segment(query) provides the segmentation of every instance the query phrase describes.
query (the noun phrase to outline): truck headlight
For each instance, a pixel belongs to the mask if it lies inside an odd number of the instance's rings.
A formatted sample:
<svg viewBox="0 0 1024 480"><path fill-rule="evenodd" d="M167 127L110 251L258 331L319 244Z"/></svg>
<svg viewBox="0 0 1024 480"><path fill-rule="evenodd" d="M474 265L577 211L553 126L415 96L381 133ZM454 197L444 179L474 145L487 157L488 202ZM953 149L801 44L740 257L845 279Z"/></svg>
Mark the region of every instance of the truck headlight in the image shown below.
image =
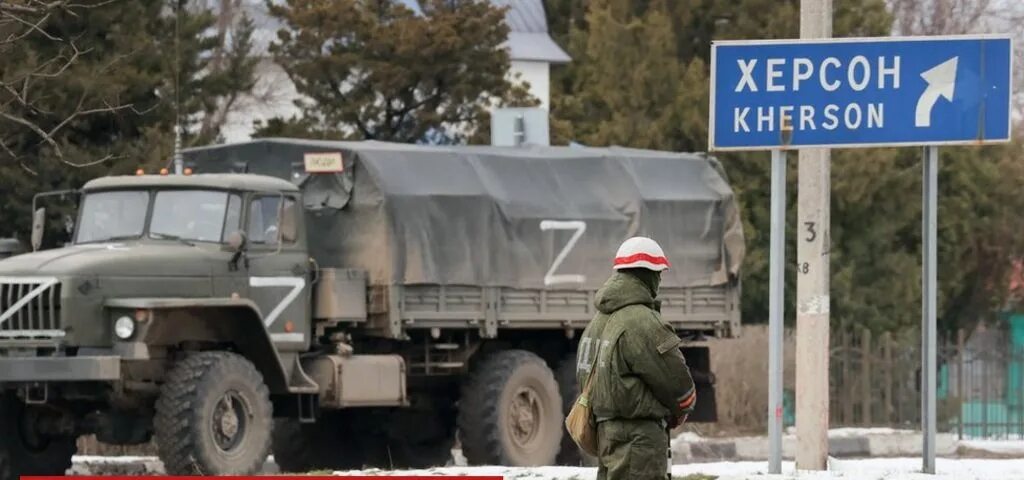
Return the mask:
<svg viewBox="0 0 1024 480"><path fill-rule="evenodd" d="M135 327L136 325L134 319L128 316L122 316L115 321L114 327L114 331L117 337L123 340L131 338L135 331Z"/></svg>

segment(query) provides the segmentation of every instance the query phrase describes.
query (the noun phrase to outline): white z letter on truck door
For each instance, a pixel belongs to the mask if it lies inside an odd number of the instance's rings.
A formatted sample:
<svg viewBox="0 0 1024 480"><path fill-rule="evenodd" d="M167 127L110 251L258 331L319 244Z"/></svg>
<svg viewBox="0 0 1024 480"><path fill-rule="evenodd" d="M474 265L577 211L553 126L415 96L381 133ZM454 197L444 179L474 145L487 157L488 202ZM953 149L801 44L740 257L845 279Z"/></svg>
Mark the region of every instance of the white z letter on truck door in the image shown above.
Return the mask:
<svg viewBox="0 0 1024 480"><path fill-rule="evenodd" d="M586 223L582 221L565 221L545 220L540 223L540 229L543 231L556 230L574 230L575 232L554 260L544 279L544 284L547 286L564 283L585 283L585 276L581 275L568 275L570 274L556 275L555 273L564 261L572 249L586 231Z"/></svg>
<svg viewBox="0 0 1024 480"><path fill-rule="evenodd" d="M305 279L301 277L250 277L250 286L256 288L279 287L290 287L291 289L275 307L264 318L265 326L269 328L274 323L287 307L291 305L298 297L305 286Z"/></svg>

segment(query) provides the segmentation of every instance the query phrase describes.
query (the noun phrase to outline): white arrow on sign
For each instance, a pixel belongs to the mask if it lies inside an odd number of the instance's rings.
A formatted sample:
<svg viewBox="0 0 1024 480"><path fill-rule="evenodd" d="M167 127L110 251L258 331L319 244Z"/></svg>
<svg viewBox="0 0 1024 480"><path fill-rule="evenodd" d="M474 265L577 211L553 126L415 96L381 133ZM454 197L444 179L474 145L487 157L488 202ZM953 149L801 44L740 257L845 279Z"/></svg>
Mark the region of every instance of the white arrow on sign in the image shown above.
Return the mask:
<svg viewBox="0 0 1024 480"><path fill-rule="evenodd" d="M953 100L956 78L956 73L959 57L954 57L922 73L921 77L927 82L928 86L919 99L916 108L915 127L931 127L931 113L935 104L940 96L949 101Z"/></svg>

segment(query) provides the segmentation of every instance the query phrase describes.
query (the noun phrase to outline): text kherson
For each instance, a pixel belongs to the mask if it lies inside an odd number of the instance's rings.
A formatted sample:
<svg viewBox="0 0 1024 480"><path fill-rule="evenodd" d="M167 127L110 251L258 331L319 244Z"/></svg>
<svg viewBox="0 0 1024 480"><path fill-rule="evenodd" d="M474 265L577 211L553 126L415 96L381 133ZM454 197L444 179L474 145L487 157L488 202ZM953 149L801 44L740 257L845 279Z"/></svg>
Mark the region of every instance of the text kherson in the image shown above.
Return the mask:
<svg viewBox="0 0 1024 480"><path fill-rule="evenodd" d="M811 90L830 92L846 89L858 92L874 86L879 90L900 89L900 56L870 58L859 54L845 64L837 57L827 57L816 63L808 58L768 58L763 63L756 59L736 59L741 75L734 92L797 92ZM785 131L804 131L846 129L880 129L885 127L885 104L877 102L855 102L843 104L810 105L804 104L733 107L733 131L737 133Z"/></svg>

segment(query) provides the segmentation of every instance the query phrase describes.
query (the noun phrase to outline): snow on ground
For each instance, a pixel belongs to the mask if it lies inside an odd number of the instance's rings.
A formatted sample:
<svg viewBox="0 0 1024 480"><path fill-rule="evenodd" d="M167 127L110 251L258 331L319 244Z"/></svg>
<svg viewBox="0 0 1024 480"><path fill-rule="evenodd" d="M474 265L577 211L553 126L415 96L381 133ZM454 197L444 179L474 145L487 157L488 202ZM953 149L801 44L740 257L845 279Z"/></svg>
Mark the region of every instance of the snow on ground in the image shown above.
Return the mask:
<svg viewBox="0 0 1024 480"><path fill-rule="evenodd" d="M970 459L937 459L938 474L934 476L919 473L921 468L921 458L870 459L844 460L830 459L828 472L805 472L795 473L793 462L784 462L782 475L768 475L766 461L699 463L673 466L673 474L677 479L692 475L703 475L716 477L720 480L1024 480L1024 460ZM498 467L441 467L426 470L398 471L366 470L334 473L339 476L368 475L390 476L403 475L425 475L448 476L483 475L501 476L506 480L595 480L596 470L592 468L570 467L546 467L524 468ZM76 456L75 461L79 468L88 463L95 465L124 466L141 463L147 464L147 470L159 461L151 457L98 457ZM71 473L98 474L87 470L77 470L73 468ZM143 472L130 471L131 475Z"/></svg>
<svg viewBox="0 0 1024 480"><path fill-rule="evenodd" d="M828 431L829 438L846 438L868 436L876 436L920 433L919 431L888 428L882 427L873 427L871 428L833 428ZM795 427L788 427L785 432L786 435L796 436L796 431Z"/></svg>
<svg viewBox="0 0 1024 480"><path fill-rule="evenodd" d="M1024 455L1024 440L962 440L957 443L960 447L972 450L994 453L994 454L1017 455Z"/></svg>
<svg viewBox="0 0 1024 480"><path fill-rule="evenodd" d="M134 464L159 461L157 457L141 456L104 456L82 455L75 455L72 460L77 463L108 464Z"/></svg>
<svg viewBox="0 0 1024 480"><path fill-rule="evenodd" d="M1024 460L965 460L937 459L938 474L934 476L920 473L921 460L916 458L900 459L830 460L830 472L807 472L795 473L793 462L784 462L783 475L767 475L767 462L730 462L678 465L673 468L673 475L678 478L696 474L714 476L722 480L832 480L836 479L853 480L1024 480ZM390 471L370 470L334 473L340 476L365 475L439 475L444 476L485 475L500 476L507 480L594 480L596 469L571 467L510 468L506 467L452 467L412 471Z"/></svg>
<svg viewBox="0 0 1024 480"><path fill-rule="evenodd" d="M912 434L919 433L912 430L904 430L889 428L837 428L828 430L828 438L846 438L868 436L898 435L907 434Z"/></svg>

